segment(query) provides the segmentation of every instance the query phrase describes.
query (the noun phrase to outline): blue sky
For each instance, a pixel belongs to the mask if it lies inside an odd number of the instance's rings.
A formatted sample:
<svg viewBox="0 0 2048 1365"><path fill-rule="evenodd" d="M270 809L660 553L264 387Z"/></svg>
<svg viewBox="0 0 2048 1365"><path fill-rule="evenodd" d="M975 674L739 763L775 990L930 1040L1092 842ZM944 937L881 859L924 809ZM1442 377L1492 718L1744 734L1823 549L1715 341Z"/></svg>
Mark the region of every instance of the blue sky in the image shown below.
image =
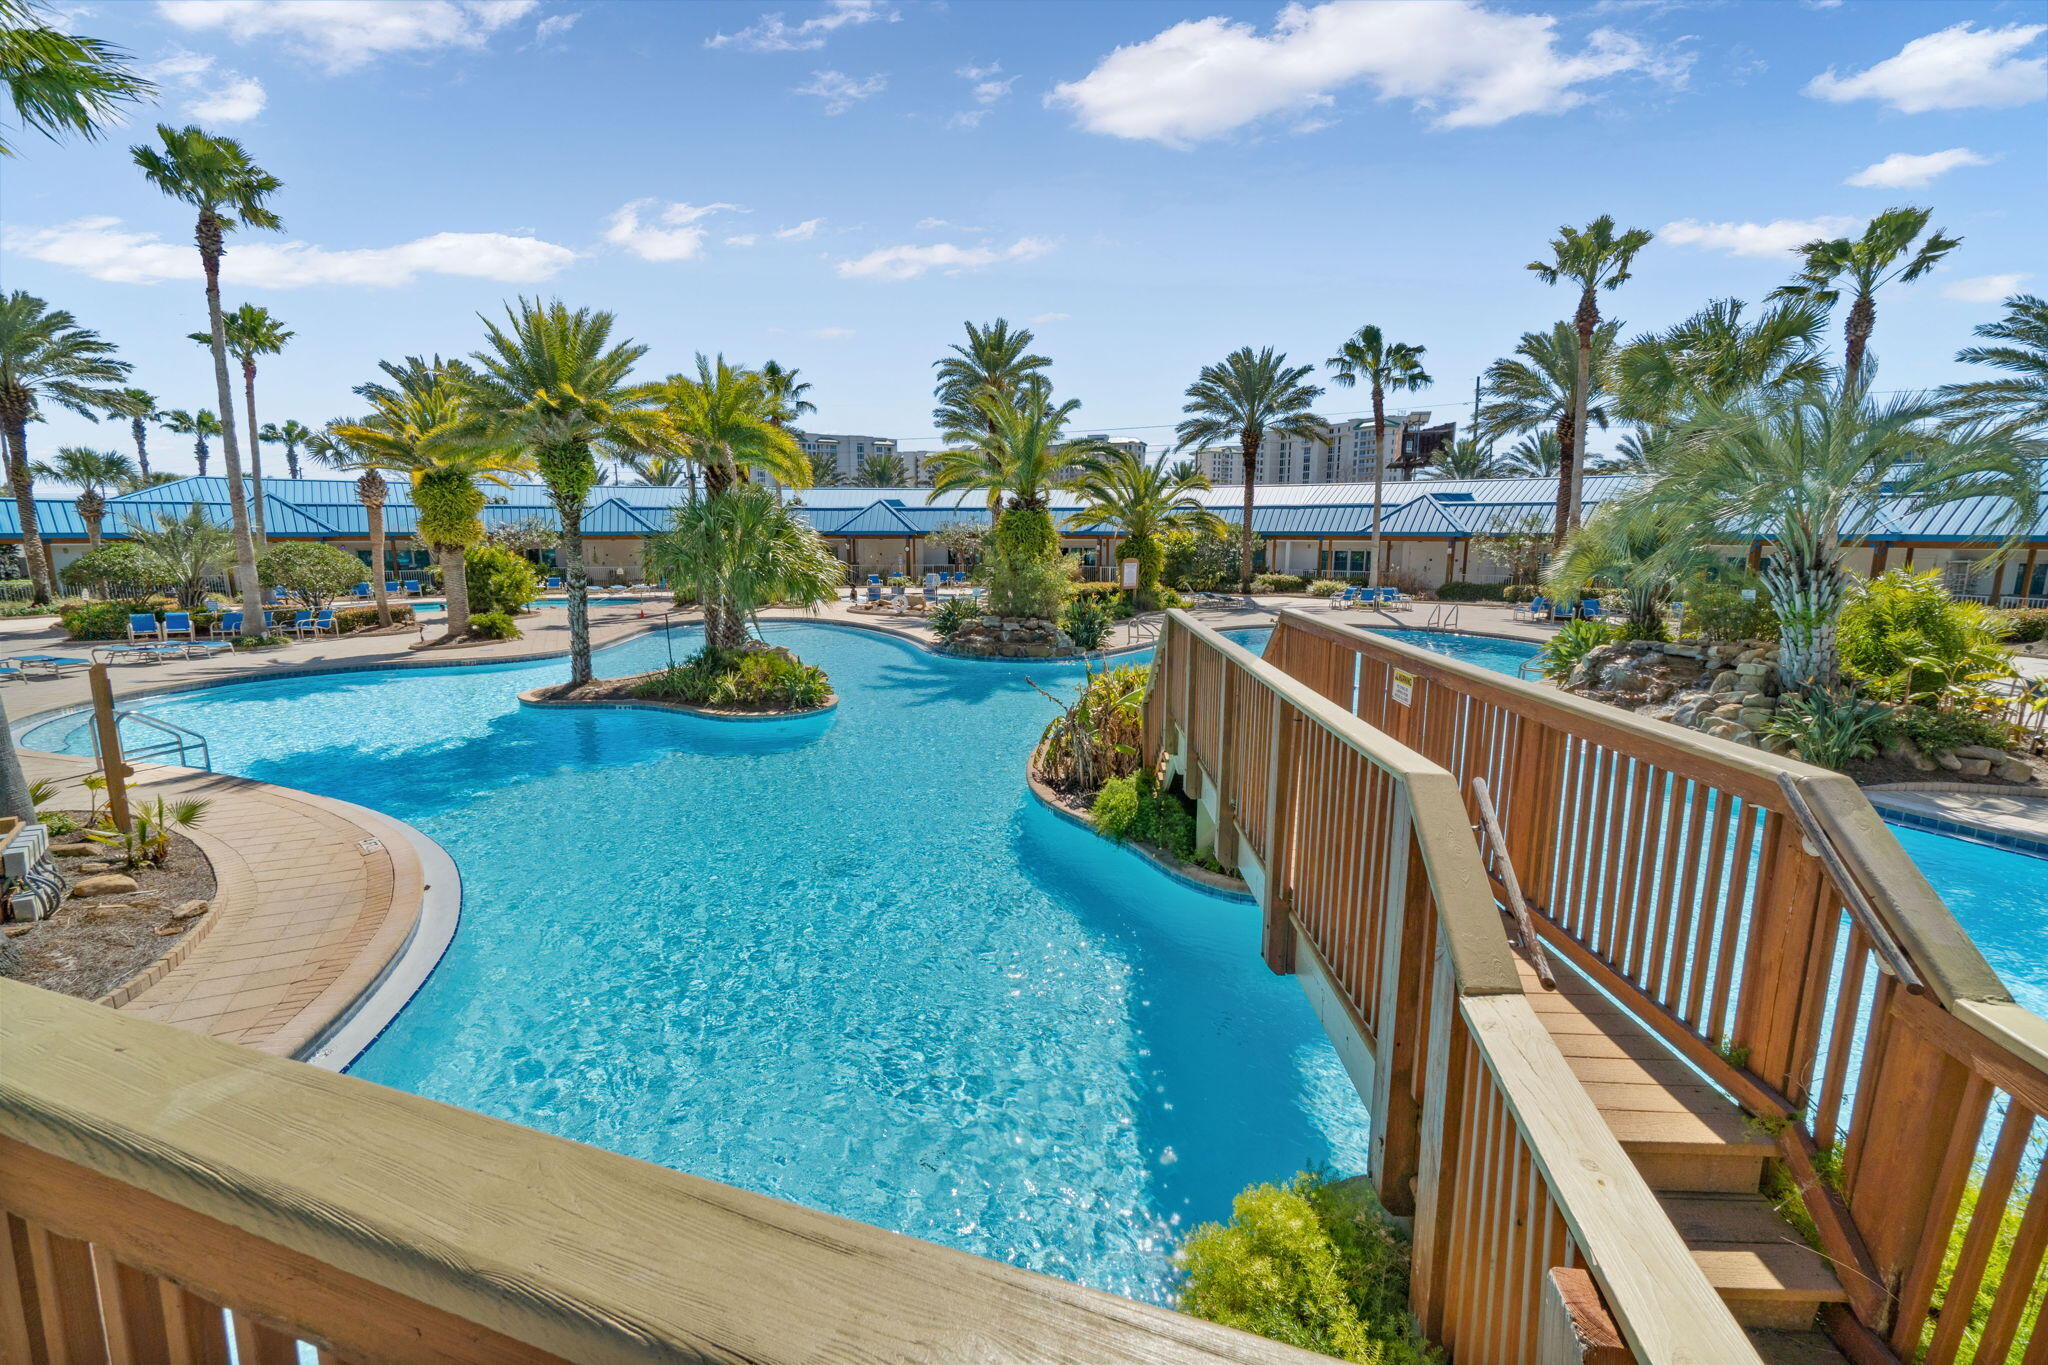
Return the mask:
<svg viewBox="0 0 2048 1365"><path fill-rule="evenodd" d="M158 77L164 100L103 143L53 145L29 134L6 172L4 287L34 291L115 341L165 407L214 406L209 363L185 334L205 325L188 213L147 188L126 154L158 118L236 135L282 181L283 232L233 240L226 296L273 310L299 335L261 371L260 416L315 425L347 412L378 358L474 349L482 312L523 291L615 311L623 332L649 344L648 378L687 367L695 350L797 366L814 383L815 429L899 436L909 449L930 446L930 363L972 318L1030 323L1083 427L1164 439L1197 367L1247 343L1318 362L1364 322L1426 347L1437 387L1416 403L1462 419L1476 372L1573 306L1524 270L1559 224L1606 214L1659 232L1607 309L1633 331L1669 324L1715 296L1757 299L1790 273L1789 245L1900 203L1927 203L1964 244L1936 275L1880 299L1880 387L1919 387L1958 378L1953 353L2007 292L2047 289L2048 4L1798 0L1537 5L1455 0L1265 4L882 0L667 4L651 0L99 0L66 6L68 27L121 43ZM75 441L127 450L125 431L56 414L30 435L41 454ZM190 469L184 440L161 433L151 452L163 468ZM1335 389L1323 410L1356 413L1366 401Z"/></svg>

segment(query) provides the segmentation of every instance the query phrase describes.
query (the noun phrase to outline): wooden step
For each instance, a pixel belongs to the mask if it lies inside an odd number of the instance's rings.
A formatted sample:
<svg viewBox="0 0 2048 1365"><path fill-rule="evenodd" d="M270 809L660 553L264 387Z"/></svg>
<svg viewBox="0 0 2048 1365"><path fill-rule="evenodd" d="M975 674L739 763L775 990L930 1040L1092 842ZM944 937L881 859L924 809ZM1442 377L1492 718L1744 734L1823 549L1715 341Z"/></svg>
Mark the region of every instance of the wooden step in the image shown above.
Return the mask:
<svg viewBox="0 0 2048 1365"><path fill-rule="evenodd" d="M1823 1334L1817 1331L1788 1331L1777 1329L1751 1328L1747 1333L1752 1344L1766 1365L1851 1365L1850 1359Z"/></svg>
<svg viewBox="0 0 2048 1365"><path fill-rule="evenodd" d="M1811 1328L1822 1304L1846 1302L1847 1296L1827 1261L1801 1239L1760 1194L1660 1194L1662 1205L1710 1282L1743 1325L1797 1331Z"/></svg>

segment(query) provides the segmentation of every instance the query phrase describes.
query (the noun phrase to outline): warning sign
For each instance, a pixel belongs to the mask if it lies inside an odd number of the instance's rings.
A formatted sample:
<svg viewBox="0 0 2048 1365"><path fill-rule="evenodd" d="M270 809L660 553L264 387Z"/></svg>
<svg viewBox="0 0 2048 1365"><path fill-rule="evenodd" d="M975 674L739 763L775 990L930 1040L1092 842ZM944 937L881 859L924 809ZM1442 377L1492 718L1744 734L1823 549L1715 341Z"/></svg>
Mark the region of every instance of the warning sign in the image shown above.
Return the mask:
<svg viewBox="0 0 2048 1365"><path fill-rule="evenodd" d="M1416 676L1411 673L1397 669L1392 672L1391 693L1393 699L1398 705L1407 706L1412 703L1412 691Z"/></svg>

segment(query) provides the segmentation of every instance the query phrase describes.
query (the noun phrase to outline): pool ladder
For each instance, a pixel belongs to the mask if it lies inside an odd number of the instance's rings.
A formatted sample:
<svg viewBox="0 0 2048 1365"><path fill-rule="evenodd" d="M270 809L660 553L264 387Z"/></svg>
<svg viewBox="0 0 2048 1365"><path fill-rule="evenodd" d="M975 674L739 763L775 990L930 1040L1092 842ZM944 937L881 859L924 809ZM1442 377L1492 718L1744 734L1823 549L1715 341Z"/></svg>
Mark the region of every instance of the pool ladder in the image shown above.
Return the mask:
<svg viewBox="0 0 2048 1365"><path fill-rule="evenodd" d="M123 746L123 757L129 760L148 760L175 753L178 766L199 768L212 773L209 745L205 737L197 732L142 712L115 709L113 716L117 727L124 722L131 721L164 737L135 748ZM88 721L86 728L92 741L94 758L104 767L104 759L100 747L98 729ZM198 763L191 762L191 752L196 749Z"/></svg>
<svg viewBox="0 0 2048 1365"><path fill-rule="evenodd" d="M1458 628L1461 604L1439 602L1432 607L1430 614L1422 627L1428 630L1452 630Z"/></svg>

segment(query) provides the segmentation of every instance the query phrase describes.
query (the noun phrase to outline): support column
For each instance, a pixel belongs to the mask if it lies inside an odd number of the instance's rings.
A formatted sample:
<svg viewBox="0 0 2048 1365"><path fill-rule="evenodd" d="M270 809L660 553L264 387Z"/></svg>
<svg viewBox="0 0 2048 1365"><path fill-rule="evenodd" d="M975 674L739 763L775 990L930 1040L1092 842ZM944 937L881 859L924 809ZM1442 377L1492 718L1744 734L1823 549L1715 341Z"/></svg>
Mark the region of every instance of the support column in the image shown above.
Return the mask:
<svg viewBox="0 0 2048 1365"><path fill-rule="evenodd" d="M2033 587L2038 551L2038 547L2030 546L2026 558L2018 594L2023 600L2035 596Z"/></svg>
<svg viewBox="0 0 2048 1365"><path fill-rule="evenodd" d="M1994 609L2003 605L2004 585L2009 569L2013 567L2009 562L2002 561L1994 566L1987 594L1987 605Z"/></svg>
<svg viewBox="0 0 2048 1365"><path fill-rule="evenodd" d="M1747 558L1746 567L1749 574L1753 576L1759 572L1762 552L1762 541L1752 541Z"/></svg>
<svg viewBox="0 0 2048 1365"><path fill-rule="evenodd" d="M1890 547L1889 542L1876 542L1873 547L1873 558L1870 576L1873 580L1886 571Z"/></svg>

